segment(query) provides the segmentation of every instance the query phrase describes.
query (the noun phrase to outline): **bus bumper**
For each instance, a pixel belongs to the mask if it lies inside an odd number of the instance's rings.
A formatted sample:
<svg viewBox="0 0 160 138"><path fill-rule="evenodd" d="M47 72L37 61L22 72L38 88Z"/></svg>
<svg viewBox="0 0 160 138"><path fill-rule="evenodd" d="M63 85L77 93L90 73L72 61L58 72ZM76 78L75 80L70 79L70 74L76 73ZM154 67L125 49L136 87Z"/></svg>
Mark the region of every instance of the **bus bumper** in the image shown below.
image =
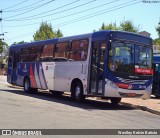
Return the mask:
<svg viewBox="0 0 160 138"><path fill-rule="evenodd" d="M138 98L145 99L149 99L151 95L152 89L152 85L148 86L146 89L142 90L136 90L126 89L120 88L112 82L108 82L105 84L105 88L104 97L122 97L120 98L127 97Z"/></svg>

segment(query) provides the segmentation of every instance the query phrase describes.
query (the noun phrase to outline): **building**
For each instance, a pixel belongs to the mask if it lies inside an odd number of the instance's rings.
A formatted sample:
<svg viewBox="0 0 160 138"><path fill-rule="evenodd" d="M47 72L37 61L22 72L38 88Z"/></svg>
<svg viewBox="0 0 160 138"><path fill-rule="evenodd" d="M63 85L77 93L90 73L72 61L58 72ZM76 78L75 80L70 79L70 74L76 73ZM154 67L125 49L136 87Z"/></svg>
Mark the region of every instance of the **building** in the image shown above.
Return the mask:
<svg viewBox="0 0 160 138"><path fill-rule="evenodd" d="M142 31L137 34L139 34L149 37L150 37L151 34L149 32L145 31Z"/></svg>

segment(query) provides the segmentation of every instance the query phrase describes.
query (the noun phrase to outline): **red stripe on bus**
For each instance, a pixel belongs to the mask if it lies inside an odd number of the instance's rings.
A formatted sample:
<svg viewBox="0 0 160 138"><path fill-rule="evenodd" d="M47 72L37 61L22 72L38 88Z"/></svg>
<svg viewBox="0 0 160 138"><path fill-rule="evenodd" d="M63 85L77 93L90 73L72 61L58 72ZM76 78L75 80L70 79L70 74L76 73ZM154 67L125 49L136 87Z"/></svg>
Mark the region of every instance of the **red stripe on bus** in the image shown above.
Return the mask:
<svg viewBox="0 0 160 138"><path fill-rule="evenodd" d="M32 65L30 65L30 75L31 85L33 88L37 88L36 82L33 70Z"/></svg>

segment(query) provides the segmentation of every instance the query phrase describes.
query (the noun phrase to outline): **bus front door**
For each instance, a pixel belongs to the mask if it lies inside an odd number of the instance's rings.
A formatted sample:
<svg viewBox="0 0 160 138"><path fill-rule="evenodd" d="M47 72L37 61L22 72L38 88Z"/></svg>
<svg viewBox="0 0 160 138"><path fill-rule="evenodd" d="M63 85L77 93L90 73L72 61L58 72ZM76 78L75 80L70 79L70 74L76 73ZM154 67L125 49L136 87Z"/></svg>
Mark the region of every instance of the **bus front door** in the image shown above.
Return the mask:
<svg viewBox="0 0 160 138"><path fill-rule="evenodd" d="M96 42L94 42L92 48L92 52L91 67L90 65L91 69L90 78L90 84L89 91L92 95L92 93L96 95L102 95L102 84L103 80L104 76L103 78L104 73L103 75L104 63L104 55L106 47L105 43L104 43L100 41Z"/></svg>

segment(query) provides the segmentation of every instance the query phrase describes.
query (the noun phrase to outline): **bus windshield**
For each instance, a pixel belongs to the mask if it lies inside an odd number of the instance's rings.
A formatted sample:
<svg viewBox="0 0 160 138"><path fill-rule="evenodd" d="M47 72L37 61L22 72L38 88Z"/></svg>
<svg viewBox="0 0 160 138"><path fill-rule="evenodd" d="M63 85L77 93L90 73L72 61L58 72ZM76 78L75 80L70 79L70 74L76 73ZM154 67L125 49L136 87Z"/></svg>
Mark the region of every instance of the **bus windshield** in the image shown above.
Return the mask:
<svg viewBox="0 0 160 138"><path fill-rule="evenodd" d="M109 52L109 67L111 71L124 73L131 74L136 74L135 69L139 68L142 69L151 69L152 67L151 61L152 57L152 49L147 47L135 45L135 44L126 43L118 42L113 42L111 46L111 50Z"/></svg>

